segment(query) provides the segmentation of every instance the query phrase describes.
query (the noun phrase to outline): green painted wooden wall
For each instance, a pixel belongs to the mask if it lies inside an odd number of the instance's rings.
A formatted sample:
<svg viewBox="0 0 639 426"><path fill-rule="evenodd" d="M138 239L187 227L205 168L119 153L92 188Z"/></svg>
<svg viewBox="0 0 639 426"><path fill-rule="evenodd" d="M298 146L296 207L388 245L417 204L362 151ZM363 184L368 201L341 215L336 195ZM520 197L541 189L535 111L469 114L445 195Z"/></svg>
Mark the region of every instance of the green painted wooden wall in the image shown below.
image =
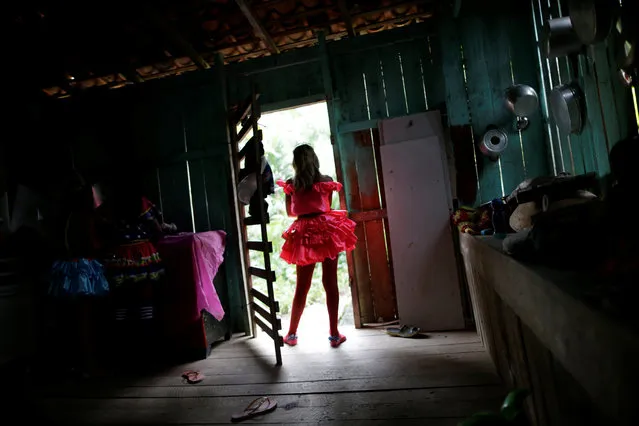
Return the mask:
<svg viewBox="0 0 639 426"><path fill-rule="evenodd" d="M623 85L619 77L614 55L614 31L605 41L589 47L574 57L574 61L567 57L547 59L537 51L539 76L543 83L542 97L544 117L547 122L545 129L551 154L550 164L554 172L567 172L573 174L595 172L604 180L610 172L608 153L616 143L637 132L637 122L633 119L634 111L630 88ZM586 118L583 130L580 134L567 135L561 134L553 122L547 103L548 97L552 88L567 82L577 82L585 95ZM530 13L533 18L537 41L544 22L549 19L565 16L569 13L566 2L561 3L532 0L529 5Z"/></svg>

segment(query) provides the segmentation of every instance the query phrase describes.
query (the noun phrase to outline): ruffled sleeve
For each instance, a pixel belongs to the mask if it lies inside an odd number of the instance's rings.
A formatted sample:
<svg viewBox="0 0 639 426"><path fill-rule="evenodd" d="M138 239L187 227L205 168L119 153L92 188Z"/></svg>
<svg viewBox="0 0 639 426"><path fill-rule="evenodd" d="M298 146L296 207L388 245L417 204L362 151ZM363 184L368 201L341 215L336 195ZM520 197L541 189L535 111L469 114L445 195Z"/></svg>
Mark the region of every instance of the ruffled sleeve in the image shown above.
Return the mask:
<svg viewBox="0 0 639 426"><path fill-rule="evenodd" d="M283 188L286 195L292 195L295 191L294 185L283 180L277 180L277 185Z"/></svg>
<svg viewBox="0 0 639 426"><path fill-rule="evenodd" d="M342 184L338 182L332 181L328 181L330 182L319 182L314 184L314 189L318 191L319 192L325 193L329 192L336 191L338 192L342 190Z"/></svg>

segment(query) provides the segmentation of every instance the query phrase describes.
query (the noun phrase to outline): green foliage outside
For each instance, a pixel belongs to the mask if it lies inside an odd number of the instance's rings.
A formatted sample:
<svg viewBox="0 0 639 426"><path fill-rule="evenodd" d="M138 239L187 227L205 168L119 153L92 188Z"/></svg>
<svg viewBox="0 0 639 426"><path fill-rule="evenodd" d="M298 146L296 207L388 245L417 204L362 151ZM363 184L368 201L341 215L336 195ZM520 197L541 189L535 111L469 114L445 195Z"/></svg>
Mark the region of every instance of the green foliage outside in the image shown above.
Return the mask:
<svg viewBox="0 0 639 426"><path fill-rule="evenodd" d="M330 130L326 105L321 103L309 106L262 115L259 124L263 131L266 154L275 178L284 180L293 176L292 159L293 148L303 143L313 146L319 158L321 172L336 179L334 158L330 137ZM267 198L269 205L270 223L268 227L269 238L273 243L274 252L271 256L272 269L277 273L274 288L276 298L280 303L280 312L284 315L289 314L295 289L296 270L294 265L290 265L280 259L279 254L284 241L281 235L295 219L287 216L285 206L285 197L282 189L276 186L275 194ZM341 254L339 258L338 280L342 306L346 302L350 305L350 292L345 254ZM325 304L325 296L321 280L321 265L317 265L306 305ZM262 253L251 252L250 264L263 269L264 261ZM248 232L248 239L254 241L261 240L260 229L256 226L251 226ZM266 294L266 283L258 278L253 278L253 286ZM333 200L333 208L339 208L339 197L335 194Z"/></svg>

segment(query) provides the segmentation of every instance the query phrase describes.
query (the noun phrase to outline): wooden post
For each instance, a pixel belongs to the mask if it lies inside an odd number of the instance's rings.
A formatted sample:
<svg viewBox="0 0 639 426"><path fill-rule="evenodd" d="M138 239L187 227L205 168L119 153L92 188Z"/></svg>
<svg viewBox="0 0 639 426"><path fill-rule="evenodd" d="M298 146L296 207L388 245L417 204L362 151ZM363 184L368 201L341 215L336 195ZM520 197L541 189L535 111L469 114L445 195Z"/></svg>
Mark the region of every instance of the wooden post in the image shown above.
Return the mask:
<svg viewBox="0 0 639 426"><path fill-rule="evenodd" d="M344 183L340 153L339 138L336 116L337 116L336 107L334 101L333 84L330 66L330 58L326 46L326 36L325 32L319 31L318 36L320 51L322 72L329 119L329 124L331 132L331 139L336 169L337 181ZM355 271L353 262L352 253L346 253L347 264L349 276L349 283L352 298L354 319L354 324L357 329L362 327L359 304L359 298L357 286L354 281ZM340 191L339 196L341 209L347 210L346 196L344 191Z"/></svg>

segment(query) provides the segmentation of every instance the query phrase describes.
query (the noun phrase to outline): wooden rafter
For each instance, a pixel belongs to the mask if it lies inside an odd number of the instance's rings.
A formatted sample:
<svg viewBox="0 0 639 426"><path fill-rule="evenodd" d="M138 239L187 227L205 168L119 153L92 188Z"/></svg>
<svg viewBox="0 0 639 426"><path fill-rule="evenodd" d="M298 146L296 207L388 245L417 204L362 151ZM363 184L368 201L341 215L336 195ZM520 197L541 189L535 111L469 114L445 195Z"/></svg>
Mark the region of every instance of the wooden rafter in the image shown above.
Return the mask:
<svg viewBox="0 0 639 426"><path fill-rule="evenodd" d="M396 8L414 4L430 3L434 0L414 0L412 1L401 1L371 10L352 14L350 19L357 18L366 18ZM309 30L320 30L343 22L342 17L330 20L325 22L309 25L304 28L294 28L277 32L271 35L275 38L285 37ZM381 21L356 28L359 30L364 30L376 27L382 24L388 24L401 21L406 19L417 18L426 18L433 14L432 10L408 15L397 18L391 20ZM245 39L243 40L219 45L214 47L215 50L221 50L248 45L257 41L256 39ZM280 46L281 50L289 45ZM299 16L294 14L291 18Z"/></svg>
<svg viewBox="0 0 639 426"><path fill-rule="evenodd" d="M351 16L346 4L346 0L338 0L338 4L341 16L346 26L349 37L355 37L356 35L354 30Z"/></svg>
<svg viewBox="0 0 639 426"><path fill-rule="evenodd" d="M262 39L271 53L276 54L280 53L280 50L266 30L262 24L256 17L249 4L247 0L235 0L244 15L247 19L254 30L257 36Z"/></svg>
<svg viewBox="0 0 639 426"><path fill-rule="evenodd" d="M168 22L163 18L160 15L153 6L147 6L145 9L147 15L155 26L161 31L174 46L186 55L199 67L203 69L210 69L211 67L188 41Z"/></svg>

